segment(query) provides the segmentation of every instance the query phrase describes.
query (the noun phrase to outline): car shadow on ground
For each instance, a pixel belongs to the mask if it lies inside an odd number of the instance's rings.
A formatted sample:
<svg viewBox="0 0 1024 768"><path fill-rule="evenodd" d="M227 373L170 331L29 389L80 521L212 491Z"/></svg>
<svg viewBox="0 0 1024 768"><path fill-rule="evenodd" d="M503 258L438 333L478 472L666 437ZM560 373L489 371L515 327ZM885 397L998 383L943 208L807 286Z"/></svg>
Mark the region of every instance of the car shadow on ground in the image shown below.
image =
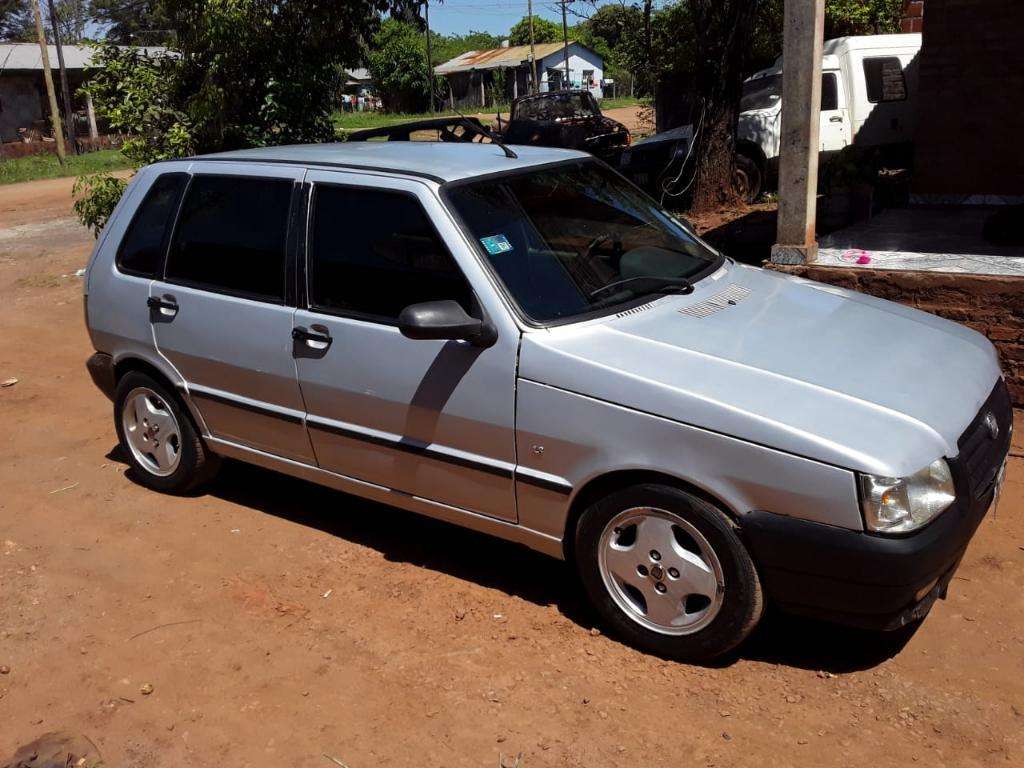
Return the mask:
<svg viewBox="0 0 1024 768"><path fill-rule="evenodd" d="M564 616L587 630L599 625L570 564L540 554L523 546L383 504L373 502L252 465L228 460L212 484L200 492L303 525L380 552L389 561L413 564L509 594L542 606L555 605ZM760 626L739 649L709 665L723 668L745 659L837 674L871 668L896 655L909 640L917 625L888 633L866 632L768 610ZM122 452L115 446L107 458L127 464ZM124 475L136 483L133 471L128 467Z"/></svg>

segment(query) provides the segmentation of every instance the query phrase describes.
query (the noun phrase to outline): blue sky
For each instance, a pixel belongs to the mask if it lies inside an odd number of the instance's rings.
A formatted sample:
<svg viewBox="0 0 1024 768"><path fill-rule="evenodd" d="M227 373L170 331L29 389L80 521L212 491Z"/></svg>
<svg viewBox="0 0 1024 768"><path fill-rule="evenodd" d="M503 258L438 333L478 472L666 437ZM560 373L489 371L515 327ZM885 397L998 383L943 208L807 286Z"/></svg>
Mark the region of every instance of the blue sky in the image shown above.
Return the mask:
<svg viewBox="0 0 1024 768"><path fill-rule="evenodd" d="M432 30L442 34L463 34L472 30L483 31L498 35L507 33L512 26L527 14L528 0L444 0L444 2L430 1L430 20ZM560 4L555 0L534 0L534 14L560 23L561 17ZM569 4L568 22L571 27L580 18L572 13L573 8L584 14L592 13L595 4L585 0L577 0ZM602 5L612 0L598 0L598 5Z"/></svg>

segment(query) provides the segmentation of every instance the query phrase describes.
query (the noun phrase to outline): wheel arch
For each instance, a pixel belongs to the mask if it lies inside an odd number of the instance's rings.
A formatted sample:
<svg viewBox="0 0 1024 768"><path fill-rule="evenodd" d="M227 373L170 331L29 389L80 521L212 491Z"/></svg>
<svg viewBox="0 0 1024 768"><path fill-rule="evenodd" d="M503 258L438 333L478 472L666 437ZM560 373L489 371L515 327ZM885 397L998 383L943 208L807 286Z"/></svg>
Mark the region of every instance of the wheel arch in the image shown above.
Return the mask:
<svg viewBox="0 0 1024 768"><path fill-rule="evenodd" d="M762 175L762 179L766 179L767 165L767 158L764 151L758 144L746 139L739 139L736 143L736 153L747 157L757 165Z"/></svg>
<svg viewBox="0 0 1024 768"><path fill-rule="evenodd" d="M114 379L115 387L125 375L131 372L137 372L145 374L153 378L158 382L166 386L171 393L176 396L192 419L197 430L203 438L209 436L209 432L200 412L194 405L183 385L179 381L171 370L139 355L128 353L114 360Z"/></svg>
<svg viewBox="0 0 1024 768"><path fill-rule="evenodd" d="M707 502L722 511L737 528L740 515L720 499L683 478L655 470L629 469L610 471L596 476L587 481L572 497L563 534L563 555L568 562L573 560L577 527L584 511L598 500L627 487L643 484L658 484L682 490Z"/></svg>

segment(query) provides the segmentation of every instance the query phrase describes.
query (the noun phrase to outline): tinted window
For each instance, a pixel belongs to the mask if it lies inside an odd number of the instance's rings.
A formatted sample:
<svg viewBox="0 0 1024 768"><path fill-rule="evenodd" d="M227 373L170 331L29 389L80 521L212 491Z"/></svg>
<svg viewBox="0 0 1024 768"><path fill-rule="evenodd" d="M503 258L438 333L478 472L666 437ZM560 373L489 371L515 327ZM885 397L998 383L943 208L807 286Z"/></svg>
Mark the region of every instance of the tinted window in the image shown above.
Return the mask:
<svg viewBox="0 0 1024 768"><path fill-rule="evenodd" d="M525 314L542 322L558 321L677 289L684 290L687 282L709 272L721 260L680 222L601 162L581 162L451 185L445 192L450 205L455 209L506 288Z"/></svg>
<svg viewBox="0 0 1024 768"><path fill-rule="evenodd" d="M868 98L869 102L874 103L905 100L907 96L903 67L897 57L875 57L864 59L863 64Z"/></svg>
<svg viewBox="0 0 1024 768"><path fill-rule="evenodd" d="M285 279L285 245L292 181L285 179L263 179L240 177L195 176L184 200L166 270L168 279L250 297L279 301L283 300Z"/></svg>
<svg viewBox="0 0 1024 768"><path fill-rule="evenodd" d="M173 173L162 175L154 182L132 220L121 243L117 257L117 266L124 272L153 278L159 273L167 236L170 231L181 195L187 181L187 174Z"/></svg>
<svg viewBox="0 0 1024 768"><path fill-rule="evenodd" d="M821 108L822 111L830 111L838 109L837 79L835 73L826 73L822 75Z"/></svg>
<svg viewBox="0 0 1024 768"><path fill-rule="evenodd" d="M384 191L319 185L315 191L310 260L311 304L315 307L394 321L407 305L434 300L456 300L469 313L473 308L470 290L462 274L439 238L417 200L409 195Z"/></svg>

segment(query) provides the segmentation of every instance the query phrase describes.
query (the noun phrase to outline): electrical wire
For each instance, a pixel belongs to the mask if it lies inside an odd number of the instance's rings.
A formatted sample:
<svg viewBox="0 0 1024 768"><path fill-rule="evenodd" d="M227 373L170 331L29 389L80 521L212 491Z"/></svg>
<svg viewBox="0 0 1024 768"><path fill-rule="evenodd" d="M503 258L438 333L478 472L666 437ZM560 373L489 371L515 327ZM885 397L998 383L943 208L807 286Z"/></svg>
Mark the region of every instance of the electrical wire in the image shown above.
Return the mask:
<svg viewBox="0 0 1024 768"><path fill-rule="evenodd" d="M691 139L686 154L681 164L679 172L671 182L662 183L662 194L659 202L663 207L666 195L673 197L679 197L686 193L695 181L697 174L696 166L693 170L693 174L690 180L683 189L678 192L671 192L670 188L678 183L682 177L687 164L692 154L702 127L705 114L705 106L702 102L701 114L696 127L691 135ZM663 173L670 169L675 158L671 158Z"/></svg>

